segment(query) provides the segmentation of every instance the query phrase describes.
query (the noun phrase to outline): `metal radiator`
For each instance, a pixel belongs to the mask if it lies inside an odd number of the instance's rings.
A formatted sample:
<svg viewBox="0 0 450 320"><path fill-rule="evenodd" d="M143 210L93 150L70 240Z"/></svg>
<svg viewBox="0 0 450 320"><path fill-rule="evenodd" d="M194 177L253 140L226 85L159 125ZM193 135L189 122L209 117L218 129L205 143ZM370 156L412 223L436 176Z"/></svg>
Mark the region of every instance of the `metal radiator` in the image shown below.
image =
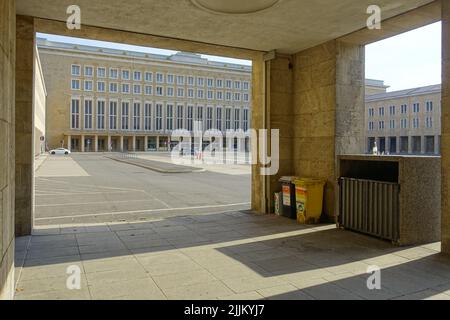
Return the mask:
<svg viewBox="0 0 450 320"><path fill-rule="evenodd" d="M341 226L348 229L368 234L396 242L399 238L399 184L393 183L359 179L345 178L340 178L340 211L339 222Z"/></svg>

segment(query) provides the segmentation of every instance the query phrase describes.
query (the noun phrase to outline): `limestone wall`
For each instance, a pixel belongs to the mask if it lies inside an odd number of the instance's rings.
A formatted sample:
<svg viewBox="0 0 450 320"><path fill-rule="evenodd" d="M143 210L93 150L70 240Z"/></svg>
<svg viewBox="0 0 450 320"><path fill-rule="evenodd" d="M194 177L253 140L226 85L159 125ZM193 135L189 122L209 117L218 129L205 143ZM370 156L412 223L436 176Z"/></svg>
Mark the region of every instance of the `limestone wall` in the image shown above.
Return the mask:
<svg viewBox="0 0 450 320"><path fill-rule="evenodd" d="M12 299L14 291L14 195L15 190L14 185L14 90L15 64L15 0L0 0L0 68L1 72L0 77L0 139L0 260L0 299Z"/></svg>
<svg viewBox="0 0 450 320"><path fill-rule="evenodd" d="M41 141L41 137L45 136L46 128L46 100L47 94L41 64L37 50L35 47L34 70L34 100L33 98L35 117L35 130L34 139L35 143L34 152L35 156L45 152L45 141Z"/></svg>

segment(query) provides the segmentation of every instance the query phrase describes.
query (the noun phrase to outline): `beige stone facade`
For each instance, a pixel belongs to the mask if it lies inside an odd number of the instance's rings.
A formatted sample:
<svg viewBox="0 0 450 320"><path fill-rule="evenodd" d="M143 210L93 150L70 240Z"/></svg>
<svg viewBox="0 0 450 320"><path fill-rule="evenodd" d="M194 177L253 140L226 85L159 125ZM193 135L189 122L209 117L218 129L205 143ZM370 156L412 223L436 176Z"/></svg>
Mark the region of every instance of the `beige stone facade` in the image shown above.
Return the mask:
<svg viewBox="0 0 450 320"><path fill-rule="evenodd" d="M251 66L220 63L207 60L196 54L181 52L171 56L167 56L51 42L44 39L38 39L38 46L48 93L47 122L47 143L49 148L66 147L74 151L88 152L105 151L130 151L169 150L171 143L171 133L177 129L186 129L192 132L196 121L201 121L202 130L218 129L222 131L245 132L250 128L251 90Z"/></svg>
<svg viewBox="0 0 450 320"><path fill-rule="evenodd" d="M441 85L430 86L399 91L394 92L374 94L366 97L366 152L370 153L376 141L379 153L400 154L440 154L441 136Z"/></svg>
<svg viewBox="0 0 450 320"><path fill-rule="evenodd" d="M36 157L46 151L45 144L46 122L46 101L47 93L42 69L41 64L37 50L36 46L34 69L34 97L33 101L34 105L34 128L35 126L34 139L35 143L34 148L34 153Z"/></svg>

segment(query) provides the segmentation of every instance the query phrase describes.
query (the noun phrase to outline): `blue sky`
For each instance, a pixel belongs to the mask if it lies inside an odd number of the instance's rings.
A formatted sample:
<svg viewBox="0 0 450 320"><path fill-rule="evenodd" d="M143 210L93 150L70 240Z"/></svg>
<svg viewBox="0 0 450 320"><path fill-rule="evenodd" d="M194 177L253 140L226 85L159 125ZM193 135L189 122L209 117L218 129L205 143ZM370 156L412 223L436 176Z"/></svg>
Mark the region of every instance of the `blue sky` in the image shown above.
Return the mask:
<svg viewBox="0 0 450 320"><path fill-rule="evenodd" d="M366 78L384 80L386 85L390 86L389 91L399 90L441 83L441 23L439 22L381 41L371 44L366 47ZM44 37L50 40L105 47L126 50L163 54L167 55L176 53L176 51L127 45L121 44L51 35L43 34L38 34L38 36ZM251 61L213 56L201 55L215 61L251 65Z"/></svg>
<svg viewBox="0 0 450 320"><path fill-rule="evenodd" d="M388 90L393 91L441 83L441 23L439 22L372 44L366 46L366 77L368 78L384 80L387 85L392 86Z"/></svg>

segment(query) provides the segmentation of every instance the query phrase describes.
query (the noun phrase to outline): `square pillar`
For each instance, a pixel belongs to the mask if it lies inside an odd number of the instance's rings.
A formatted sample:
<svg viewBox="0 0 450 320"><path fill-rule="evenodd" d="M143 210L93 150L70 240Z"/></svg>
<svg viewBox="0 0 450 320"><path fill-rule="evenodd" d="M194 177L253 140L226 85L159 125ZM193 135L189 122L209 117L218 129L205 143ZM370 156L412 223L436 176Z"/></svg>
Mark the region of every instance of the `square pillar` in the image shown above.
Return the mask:
<svg viewBox="0 0 450 320"><path fill-rule="evenodd" d="M67 149L70 150L71 150L71 135L68 135L67 138Z"/></svg>
<svg viewBox="0 0 450 320"><path fill-rule="evenodd" d="M83 135L81 135L81 152L85 152L85 136Z"/></svg>
<svg viewBox="0 0 450 320"><path fill-rule="evenodd" d="M111 136L109 135L108 134L107 141L107 150L108 152L112 152Z"/></svg>
<svg viewBox="0 0 450 320"><path fill-rule="evenodd" d="M156 151L159 151L160 136L157 136L156 139Z"/></svg>
<svg viewBox="0 0 450 320"><path fill-rule="evenodd" d="M16 16L16 55L15 59L16 63L15 98L15 205L15 235L18 236L30 235L33 229L34 211L34 105L33 101L34 89L34 67L36 55L35 48L35 37L34 18L25 16Z"/></svg>
<svg viewBox="0 0 450 320"><path fill-rule="evenodd" d="M132 151L135 152L136 150L136 137L134 134L132 137Z"/></svg>
<svg viewBox="0 0 450 320"><path fill-rule="evenodd" d="M124 137L122 136L120 136L120 152L124 152Z"/></svg>
<svg viewBox="0 0 450 320"><path fill-rule="evenodd" d="M148 136L145 136L144 139L144 151L147 151L148 147Z"/></svg>
<svg viewBox="0 0 450 320"><path fill-rule="evenodd" d="M97 152L98 152L98 137L96 134L94 137L94 151Z"/></svg>

